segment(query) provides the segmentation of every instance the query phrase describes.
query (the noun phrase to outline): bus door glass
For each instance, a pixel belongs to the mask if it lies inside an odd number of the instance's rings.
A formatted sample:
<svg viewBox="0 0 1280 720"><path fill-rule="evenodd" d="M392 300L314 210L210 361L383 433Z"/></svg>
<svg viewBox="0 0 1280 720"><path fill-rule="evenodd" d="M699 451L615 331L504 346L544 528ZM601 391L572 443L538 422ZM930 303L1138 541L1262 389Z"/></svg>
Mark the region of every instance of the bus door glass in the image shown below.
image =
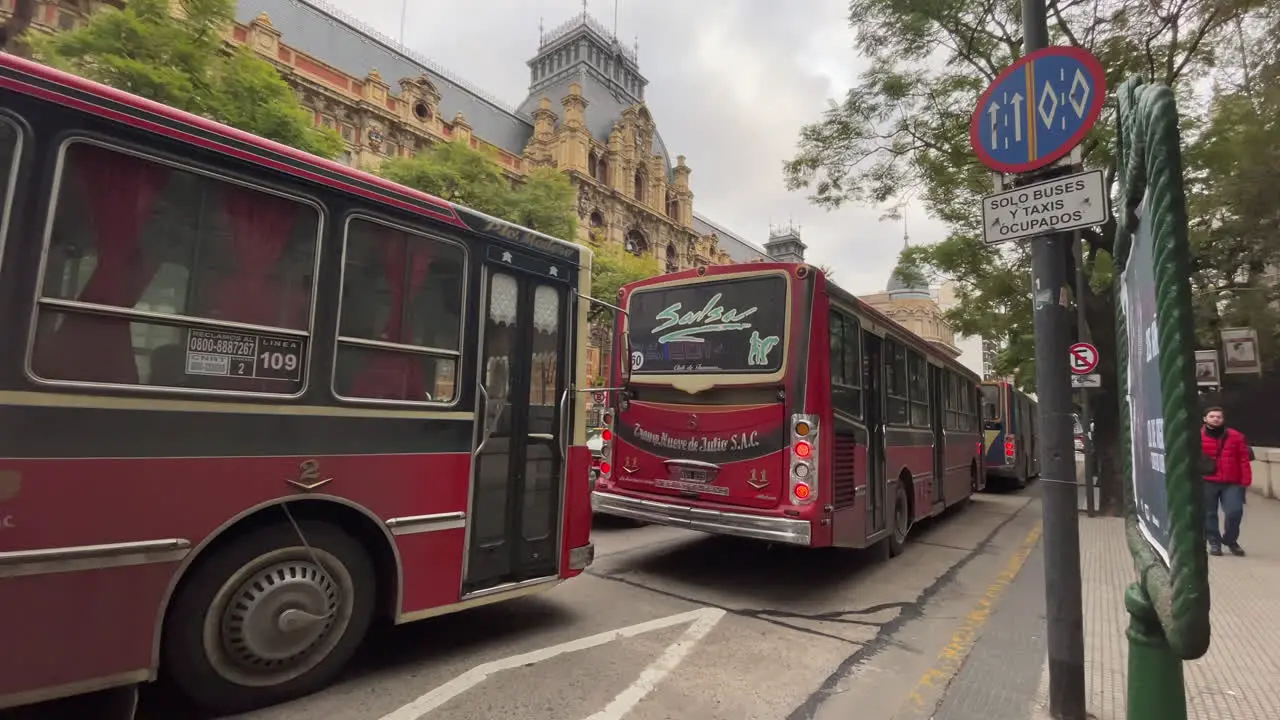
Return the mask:
<svg viewBox="0 0 1280 720"><path fill-rule="evenodd" d="M984 449L987 466L1001 466L1005 464L1003 431L1004 427L1004 414L1000 384L980 384L981 402L981 414Z"/></svg>
<svg viewBox="0 0 1280 720"><path fill-rule="evenodd" d="M944 369L933 365L927 365L929 383L930 425L933 438L933 486L931 497L934 503L945 503L946 499L944 493L946 485L944 479L947 471L946 434L943 423L944 404L943 381Z"/></svg>
<svg viewBox="0 0 1280 720"><path fill-rule="evenodd" d="M886 504L887 488L884 468L885 434L883 410L884 396L882 377L882 339L864 330L863 337L864 356L863 361L863 395L866 404L865 415L870 437L867 448L868 512L867 536L883 531L887 526Z"/></svg>
<svg viewBox="0 0 1280 720"><path fill-rule="evenodd" d="M463 592L472 592L500 584L553 575L558 571L557 549L564 470L565 425L569 409L566 344L570 334L568 286L551 278L519 272L518 267L545 267L548 263L504 250L496 254L503 261L486 266L477 386L479 418L475 453L467 572ZM569 275L566 267L555 274L561 277Z"/></svg>

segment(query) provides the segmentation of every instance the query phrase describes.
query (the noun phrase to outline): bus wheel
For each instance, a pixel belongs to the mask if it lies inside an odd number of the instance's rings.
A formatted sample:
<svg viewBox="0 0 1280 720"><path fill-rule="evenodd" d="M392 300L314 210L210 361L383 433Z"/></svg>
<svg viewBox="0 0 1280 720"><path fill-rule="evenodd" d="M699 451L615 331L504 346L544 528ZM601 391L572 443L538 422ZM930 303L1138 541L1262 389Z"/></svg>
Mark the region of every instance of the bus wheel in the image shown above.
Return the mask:
<svg viewBox="0 0 1280 720"><path fill-rule="evenodd" d="M896 486L893 521L893 529L889 539L889 551L891 558L901 555L904 550L907 537L911 525L910 510L907 490L904 483L899 481Z"/></svg>
<svg viewBox="0 0 1280 720"><path fill-rule="evenodd" d="M193 701L207 710L223 714L242 712L307 695L328 684L354 653L371 623L375 600L375 575L369 555L358 541L328 523L299 522L305 544L291 525L270 525L235 538L193 569L176 594L164 625L162 671Z"/></svg>

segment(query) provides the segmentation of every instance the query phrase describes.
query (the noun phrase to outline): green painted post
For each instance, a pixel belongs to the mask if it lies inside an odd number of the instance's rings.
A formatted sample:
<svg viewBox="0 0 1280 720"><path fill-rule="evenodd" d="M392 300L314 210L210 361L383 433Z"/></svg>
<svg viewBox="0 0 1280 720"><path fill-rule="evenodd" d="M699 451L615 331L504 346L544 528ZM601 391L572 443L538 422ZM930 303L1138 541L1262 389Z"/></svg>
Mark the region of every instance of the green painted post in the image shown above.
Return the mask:
<svg viewBox="0 0 1280 720"><path fill-rule="evenodd" d="M1121 275L1117 306L1118 380L1128 402L1122 404L1128 543L1139 578L1125 594L1125 606L1130 615L1127 720L1185 720L1187 716L1182 661L1203 656L1210 643L1208 574L1203 524L1203 482L1198 473L1200 417L1194 375L1194 329L1189 281L1190 259L1177 111L1172 89L1133 78L1120 87L1116 140L1117 218L1116 259Z"/></svg>

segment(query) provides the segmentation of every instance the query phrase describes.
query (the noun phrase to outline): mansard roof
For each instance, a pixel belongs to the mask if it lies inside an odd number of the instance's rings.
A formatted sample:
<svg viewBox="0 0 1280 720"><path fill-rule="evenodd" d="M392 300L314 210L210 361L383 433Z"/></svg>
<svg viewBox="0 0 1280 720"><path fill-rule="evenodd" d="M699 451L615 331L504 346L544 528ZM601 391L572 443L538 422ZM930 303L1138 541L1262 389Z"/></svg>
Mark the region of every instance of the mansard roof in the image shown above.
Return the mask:
<svg viewBox="0 0 1280 720"><path fill-rule="evenodd" d="M518 156L522 154L533 130L531 121L526 114L522 114L418 53L403 46L359 20L321 0L237 0L236 20L246 25L265 11L273 27L282 33L282 42L313 56L352 76L362 77L374 69L393 83L399 78L426 75L440 93L439 114L448 121L461 112L477 137ZM396 95L400 89L393 84L391 92Z"/></svg>

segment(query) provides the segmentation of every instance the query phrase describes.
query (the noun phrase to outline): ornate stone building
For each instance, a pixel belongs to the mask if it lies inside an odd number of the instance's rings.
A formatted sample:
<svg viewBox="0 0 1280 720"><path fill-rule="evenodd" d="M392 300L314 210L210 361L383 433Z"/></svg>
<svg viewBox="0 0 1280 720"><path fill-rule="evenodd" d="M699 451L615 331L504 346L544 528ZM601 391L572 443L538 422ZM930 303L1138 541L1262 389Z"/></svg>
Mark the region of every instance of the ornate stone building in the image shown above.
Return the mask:
<svg viewBox="0 0 1280 720"><path fill-rule="evenodd" d="M954 330L944 317L944 312L934 292L927 284L914 279L899 266L891 272L886 289L881 293L859 296L862 300L929 342L953 358L958 358L962 351L957 345ZM904 249L908 242L904 236Z"/></svg>

